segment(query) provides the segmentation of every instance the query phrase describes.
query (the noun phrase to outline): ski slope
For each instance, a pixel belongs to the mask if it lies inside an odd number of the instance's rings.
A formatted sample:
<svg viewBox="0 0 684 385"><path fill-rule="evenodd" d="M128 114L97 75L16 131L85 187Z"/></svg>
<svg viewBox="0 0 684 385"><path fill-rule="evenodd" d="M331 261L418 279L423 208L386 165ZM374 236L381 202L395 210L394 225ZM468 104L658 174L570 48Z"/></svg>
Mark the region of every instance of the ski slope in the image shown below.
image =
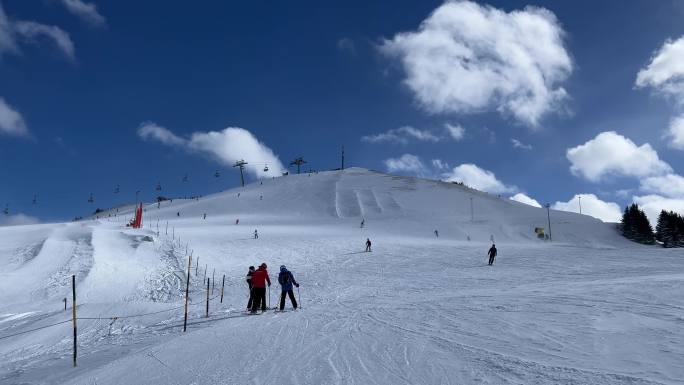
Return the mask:
<svg viewBox="0 0 684 385"><path fill-rule="evenodd" d="M681 384L684 377L684 257L676 250L638 245L622 239L612 226L587 216L551 210L552 243L536 239L534 227L547 227L547 211L452 184L390 175L356 168L275 178L204 197L145 205L144 229L125 228L133 207L121 208L81 222L0 227L0 384L559 384ZM247 291L244 279L248 266L266 262L274 283L269 298L274 307L280 292L275 281L278 266L285 263L301 284L301 310L246 316ZM79 366L72 368L71 275L76 274L78 298ZM193 253L188 331L182 332L185 279L189 253ZM208 319L204 317L206 294L205 275L215 278ZM494 266L487 266L485 255L493 237L500 252ZM373 252L363 253L365 238L373 240ZM219 290L224 273L226 277L223 304ZM69 309L64 311L64 297L69 297ZM256 228L260 239L252 239Z"/></svg>

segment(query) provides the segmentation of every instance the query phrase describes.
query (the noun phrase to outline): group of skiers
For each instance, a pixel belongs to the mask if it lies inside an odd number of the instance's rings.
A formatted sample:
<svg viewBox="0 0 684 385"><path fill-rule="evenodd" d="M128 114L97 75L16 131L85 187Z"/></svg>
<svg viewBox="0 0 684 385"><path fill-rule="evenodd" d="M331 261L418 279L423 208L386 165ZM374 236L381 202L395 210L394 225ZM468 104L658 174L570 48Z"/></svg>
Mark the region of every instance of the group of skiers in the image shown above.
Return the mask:
<svg viewBox="0 0 684 385"><path fill-rule="evenodd" d="M265 311L267 310L266 294L267 286L270 287L271 283L266 263L262 263L257 270L254 266L250 266L247 274L246 279L250 292L247 308L252 314L256 314L258 310ZM286 297L288 295L295 311L298 306L293 290L293 286L299 288L299 284L295 279L292 273L287 269L285 265L281 265L278 277L278 281L281 286L281 294L279 308L280 312L284 310Z"/></svg>

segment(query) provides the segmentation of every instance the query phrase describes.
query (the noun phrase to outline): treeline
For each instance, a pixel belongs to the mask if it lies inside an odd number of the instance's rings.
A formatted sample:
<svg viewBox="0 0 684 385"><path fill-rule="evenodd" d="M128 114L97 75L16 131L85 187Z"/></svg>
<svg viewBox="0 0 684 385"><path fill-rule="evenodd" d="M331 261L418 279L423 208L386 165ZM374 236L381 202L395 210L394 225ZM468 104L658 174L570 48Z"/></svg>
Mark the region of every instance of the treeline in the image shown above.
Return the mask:
<svg viewBox="0 0 684 385"><path fill-rule="evenodd" d="M661 243L664 247L684 247L684 217L674 212L662 210L659 216L655 233L644 211L640 209L637 204L633 204L625 208L621 222L621 229L623 236L633 241L644 244L653 244L657 241Z"/></svg>

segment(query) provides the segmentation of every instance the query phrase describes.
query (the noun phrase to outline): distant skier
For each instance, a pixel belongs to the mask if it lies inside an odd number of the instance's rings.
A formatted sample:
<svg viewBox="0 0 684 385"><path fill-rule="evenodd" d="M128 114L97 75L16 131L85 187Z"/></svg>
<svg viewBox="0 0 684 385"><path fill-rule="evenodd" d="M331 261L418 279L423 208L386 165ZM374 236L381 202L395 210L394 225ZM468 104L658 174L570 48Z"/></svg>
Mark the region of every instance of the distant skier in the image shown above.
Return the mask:
<svg viewBox="0 0 684 385"><path fill-rule="evenodd" d="M249 291L249 298L247 306L247 310L251 310L253 301L253 295L252 288L253 290L252 283L252 275L254 274L255 270L254 266L249 266L249 268L248 272L246 276L246 281L248 285Z"/></svg>
<svg viewBox="0 0 684 385"><path fill-rule="evenodd" d="M255 228L254 233L254 239L258 239L259 238L257 230Z"/></svg>
<svg viewBox="0 0 684 385"><path fill-rule="evenodd" d="M180 212L177 212L177 217L181 216L180 215Z"/></svg>
<svg viewBox="0 0 684 385"><path fill-rule="evenodd" d="M280 272L278 277L278 281L280 284L282 289L281 293L279 310L284 311L286 295L288 295L290 299L294 309L296 310L298 306L293 291L293 285L298 288L299 286L291 272L287 270L286 265L280 265Z"/></svg>
<svg viewBox="0 0 684 385"><path fill-rule="evenodd" d="M434 233L437 238L439 237L439 233L438 230L434 230Z"/></svg>
<svg viewBox="0 0 684 385"><path fill-rule="evenodd" d="M491 247L488 252L489 259L489 263L488 263L490 266L493 265L495 258L497 254L497 250L494 244Z"/></svg>
<svg viewBox="0 0 684 385"><path fill-rule="evenodd" d="M371 252L371 242L369 238L368 237L366 243L366 247L365 251L367 252Z"/></svg>
<svg viewBox="0 0 684 385"><path fill-rule="evenodd" d="M236 219L235 224L236 225L240 224L239 223L239 219L240 218Z"/></svg>
<svg viewBox="0 0 684 385"><path fill-rule="evenodd" d="M360 226L360 228L364 228L365 223L365 219L366 218L362 219Z"/></svg>
<svg viewBox="0 0 684 385"><path fill-rule="evenodd" d="M238 193L237 195L238 199L240 197L240 193Z"/></svg>
<svg viewBox="0 0 684 385"><path fill-rule="evenodd" d="M203 219L206 220L206 215L208 214L204 213L203 215Z"/></svg>
<svg viewBox="0 0 684 385"><path fill-rule="evenodd" d="M267 269L266 263L262 263L257 270L253 273L252 278L252 295L253 299L251 312L255 314L260 307L262 311L266 311L266 285L271 286L271 284Z"/></svg>

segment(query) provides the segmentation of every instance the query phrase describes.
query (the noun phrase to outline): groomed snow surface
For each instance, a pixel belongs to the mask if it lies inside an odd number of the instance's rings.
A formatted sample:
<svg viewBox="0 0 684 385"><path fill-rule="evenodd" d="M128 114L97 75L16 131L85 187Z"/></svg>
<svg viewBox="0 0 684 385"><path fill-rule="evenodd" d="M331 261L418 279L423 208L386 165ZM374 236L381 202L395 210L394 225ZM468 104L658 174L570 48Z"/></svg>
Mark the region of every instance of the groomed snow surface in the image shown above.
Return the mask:
<svg viewBox="0 0 684 385"><path fill-rule="evenodd" d="M0 384L593 384L684 384L684 256L681 251L636 245L621 238L612 225L578 214L551 211L553 243L536 240L534 227L547 227L546 211L451 184L392 176L361 169L297 175L266 180L196 200L181 200L145 205L144 229L127 229L122 225L132 216L131 207L77 223L0 227ZM246 267L266 262L273 282L269 300L274 307L280 294L276 278L279 265L286 264L300 283L301 310L247 316ZM78 367L72 368L71 274L77 275ZM188 248L193 253L189 331L182 333L183 301ZM206 294L205 265L208 277L215 277L208 318L204 318ZM493 237L500 252L494 266L487 266L485 255ZM219 303L222 275L227 275L223 303ZM363 252L366 237L373 241L373 252ZM62 300L69 297L67 311ZM260 239L252 239L256 228Z"/></svg>

